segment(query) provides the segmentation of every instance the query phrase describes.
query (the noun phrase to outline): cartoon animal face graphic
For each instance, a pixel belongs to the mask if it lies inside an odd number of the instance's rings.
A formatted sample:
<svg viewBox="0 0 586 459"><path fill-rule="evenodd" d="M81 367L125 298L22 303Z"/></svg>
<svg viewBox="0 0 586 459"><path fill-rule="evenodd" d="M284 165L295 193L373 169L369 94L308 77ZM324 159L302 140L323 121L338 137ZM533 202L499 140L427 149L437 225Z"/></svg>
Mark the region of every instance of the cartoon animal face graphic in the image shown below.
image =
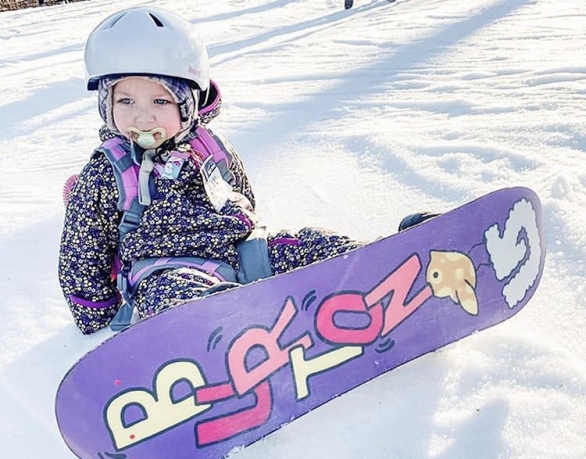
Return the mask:
<svg viewBox="0 0 586 459"><path fill-rule="evenodd" d="M478 315L478 304L475 292L476 282L476 272L473 264L469 257L459 252L435 251L430 251L430 261L427 270L426 279L432 289L434 296L439 298L450 297L454 302L458 304L468 313L472 315Z"/></svg>

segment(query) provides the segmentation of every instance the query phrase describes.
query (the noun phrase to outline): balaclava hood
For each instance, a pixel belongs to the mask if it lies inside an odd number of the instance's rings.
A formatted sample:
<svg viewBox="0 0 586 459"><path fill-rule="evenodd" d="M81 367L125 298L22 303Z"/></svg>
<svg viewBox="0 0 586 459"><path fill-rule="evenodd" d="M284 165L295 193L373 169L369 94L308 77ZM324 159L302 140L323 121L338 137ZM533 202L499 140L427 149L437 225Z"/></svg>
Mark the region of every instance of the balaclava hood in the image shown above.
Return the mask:
<svg viewBox="0 0 586 459"><path fill-rule="evenodd" d="M174 138L176 143L187 135L198 120L198 113L197 109L198 103L198 91L194 91L184 80L178 78L158 75L140 75L139 77L148 79L157 83L165 87L172 96L179 107L182 125L182 129ZM98 86L99 108L99 113L109 130L116 134L121 134L115 126L113 118L113 89L116 84L124 79L137 76L133 75L121 75L101 79Z"/></svg>

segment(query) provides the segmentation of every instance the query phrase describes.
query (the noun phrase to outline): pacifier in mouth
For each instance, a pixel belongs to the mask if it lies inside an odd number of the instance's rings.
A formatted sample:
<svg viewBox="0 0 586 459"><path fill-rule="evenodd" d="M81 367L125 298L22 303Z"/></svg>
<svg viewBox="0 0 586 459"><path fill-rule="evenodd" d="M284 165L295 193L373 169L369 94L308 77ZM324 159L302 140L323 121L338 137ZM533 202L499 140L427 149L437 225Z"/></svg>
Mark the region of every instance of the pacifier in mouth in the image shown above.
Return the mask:
<svg viewBox="0 0 586 459"><path fill-rule="evenodd" d="M139 129L131 126L128 130L129 135L132 141L136 143L143 148L148 149L152 148L156 145L159 145L168 138L167 134L165 129L161 127L155 128L149 131L143 131Z"/></svg>

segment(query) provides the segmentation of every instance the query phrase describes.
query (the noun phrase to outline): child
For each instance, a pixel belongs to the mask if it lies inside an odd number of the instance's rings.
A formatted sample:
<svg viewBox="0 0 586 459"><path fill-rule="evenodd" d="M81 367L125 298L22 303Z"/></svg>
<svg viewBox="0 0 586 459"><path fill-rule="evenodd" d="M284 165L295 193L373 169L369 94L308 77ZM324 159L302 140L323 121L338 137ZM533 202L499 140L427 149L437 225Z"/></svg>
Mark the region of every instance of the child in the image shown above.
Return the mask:
<svg viewBox="0 0 586 459"><path fill-rule="evenodd" d="M120 308L123 296L136 307L141 318L202 295L210 288L227 281L241 283L280 273L345 252L360 245L344 237L314 229L304 229L295 235L284 232L265 238L260 236L254 209L254 196L239 156L227 142L211 132L206 126L220 111L220 91L209 78L208 56L205 47L191 24L169 12L158 8L140 7L118 12L104 21L89 35L85 53L89 89L98 91L100 114L105 123L100 132L102 146L96 150L81 173L69 196L60 251L59 275L61 285L76 323L83 333L92 333L108 325ZM138 216L130 228L119 223L132 220L133 210L124 211L118 200L129 198L117 187L123 173L115 173L116 159L134 164L130 169L136 180ZM202 170L207 150L220 150L225 160Z"/></svg>
<svg viewBox="0 0 586 459"><path fill-rule="evenodd" d="M69 193L59 258L59 280L76 324L84 334L94 333L114 321L120 328L128 324L133 306L142 318L214 291L288 271L360 247L360 243L323 230L306 228L294 234L283 231L274 235L265 234L256 217L254 196L241 160L230 144L210 130L206 125L219 114L221 98L217 85L210 79L206 48L191 24L170 12L155 7L137 7L121 11L107 18L92 31L86 44L85 61L88 74L88 90L98 90L99 112L105 124L100 130L101 146L95 150Z"/></svg>

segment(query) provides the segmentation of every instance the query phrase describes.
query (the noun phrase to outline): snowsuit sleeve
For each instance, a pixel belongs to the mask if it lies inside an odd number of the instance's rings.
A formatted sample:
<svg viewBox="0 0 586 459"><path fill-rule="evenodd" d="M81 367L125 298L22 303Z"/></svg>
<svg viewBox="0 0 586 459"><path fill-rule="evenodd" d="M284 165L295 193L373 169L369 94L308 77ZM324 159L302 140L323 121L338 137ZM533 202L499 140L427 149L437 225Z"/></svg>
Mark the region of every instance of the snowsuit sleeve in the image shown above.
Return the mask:
<svg viewBox="0 0 586 459"><path fill-rule="evenodd" d="M118 195L114 175L111 166L103 155L95 154L81 173L71 193L67 206L60 248L59 263L59 279L61 287L76 324L84 334L89 334L107 326L120 307L121 300L112 271L113 261L117 252L118 236L117 223L120 217L116 206Z"/></svg>

